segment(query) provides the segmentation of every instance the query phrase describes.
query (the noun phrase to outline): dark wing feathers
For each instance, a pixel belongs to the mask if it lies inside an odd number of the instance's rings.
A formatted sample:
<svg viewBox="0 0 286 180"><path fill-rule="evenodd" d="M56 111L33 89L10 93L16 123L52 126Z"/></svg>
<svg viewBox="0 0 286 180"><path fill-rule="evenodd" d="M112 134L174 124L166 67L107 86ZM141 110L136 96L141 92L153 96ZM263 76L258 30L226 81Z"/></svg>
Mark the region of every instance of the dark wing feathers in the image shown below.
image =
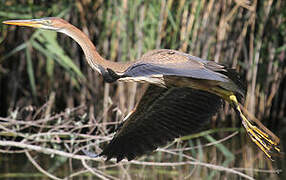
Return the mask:
<svg viewBox="0 0 286 180"><path fill-rule="evenodd" d="M188 78L192 78L206 80L219 81L223 84L222 88L231 91L235 92L243 96L246 91L245 84L234 70L226 67L215 62L202 59L198 57L192 56L188 54L173 50L162 49L158 50L154 50L143 55L141 59L137 62L130 66L121 77L149 77L157 75L161 75L165 77L170 76L174 76Z"/></svg>
<svg viewBox="0 0 286 180"><path fill-rule="evenodd" d="M234 82L234 83L238 88L240 92L239 95L241 95L243 98L245 95L247 90L246 86L247 87L246 83L240 76L236 71L235 69L226 68L226 70L225 71L221 71L219 72L225 75Z"/></svg>
<svg viewBox="0 0 286 180"><path fill-rule="evenodd" d="M165 145L169 141L171 141L175 138L197 132L208 123L210 118L215 114L222 104L221 98L213 94L203 91L196 90L189 88L170 88L168 89L150 85L138 105L135 112L132 113L123 124L109 144L104 149L100 155L106 156L108 160L114 157L119 161L126 157L129 160L155 150L159 146Z"/></svg>
<svg viewBox="0 0 286 180"><path fill-rule="evenodd" d="M193 78L211 80L226 82L229 80L225 75L217 72L224 69L224 66L218 64L212 61L205 60L185 53L173 50L163 49L154 50L147 53L142 56L139 61L130 66L125 72L123 76L128 77L150 76L154 75L175 76L189 77Z"/></svg>
<svg viewBox="0 0 286 180"><path fill-rule="evenodd" d="M200 79L213 80L217 81L226 82L228 81L227 77L223 74L213 71L210 70L206 68L190 66L192 65L187 62L182 63L156 64L150 63L146 63L142 62L144 63L137 63L128 68L124 74L123 77L131 77L150 76L154 75L175 76L188 77Z"/></svg>

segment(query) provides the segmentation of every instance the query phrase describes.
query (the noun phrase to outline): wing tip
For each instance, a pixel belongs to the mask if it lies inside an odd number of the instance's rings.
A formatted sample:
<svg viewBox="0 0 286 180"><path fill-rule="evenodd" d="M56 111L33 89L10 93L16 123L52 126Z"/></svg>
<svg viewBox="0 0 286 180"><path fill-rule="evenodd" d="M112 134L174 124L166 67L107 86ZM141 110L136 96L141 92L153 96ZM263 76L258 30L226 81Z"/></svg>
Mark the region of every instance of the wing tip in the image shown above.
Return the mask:
<svg viewBox="0 0 286 180"><path fill-rule="evenodd" d="M110 152L103 151L103 152L99 154L100 158L101 156L105 156L106 157L105 162L107 162L111 160L113 158L117 159L116 160L116 163L118 163L124 159L125 158L127 158L128 161L130 161L134 159L136 157L132 156L128 156L125 154L117 154Z"/></svg>

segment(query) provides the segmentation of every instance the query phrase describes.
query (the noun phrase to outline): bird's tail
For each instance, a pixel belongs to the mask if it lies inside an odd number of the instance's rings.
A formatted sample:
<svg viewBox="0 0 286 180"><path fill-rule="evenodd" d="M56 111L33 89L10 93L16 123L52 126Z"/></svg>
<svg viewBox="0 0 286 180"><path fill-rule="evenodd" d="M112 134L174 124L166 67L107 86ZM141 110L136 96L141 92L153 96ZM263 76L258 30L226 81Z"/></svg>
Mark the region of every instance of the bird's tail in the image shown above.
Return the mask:
<svg viewBox="0 0 286 180"><path fill-rule="evenodd" d="M274 135L273 133L260 123L255 123L251 121L250 121L245 117L240 108L239 105L238 101L236 97L232 92L220 89L217 89L214 91L224 99L229 102L234 109L236 113L239 117L242 122L243 125L251 139L265 154L268 158L272 159L272 155L280 152L279 143L280 142L279 138Z"/></svg>

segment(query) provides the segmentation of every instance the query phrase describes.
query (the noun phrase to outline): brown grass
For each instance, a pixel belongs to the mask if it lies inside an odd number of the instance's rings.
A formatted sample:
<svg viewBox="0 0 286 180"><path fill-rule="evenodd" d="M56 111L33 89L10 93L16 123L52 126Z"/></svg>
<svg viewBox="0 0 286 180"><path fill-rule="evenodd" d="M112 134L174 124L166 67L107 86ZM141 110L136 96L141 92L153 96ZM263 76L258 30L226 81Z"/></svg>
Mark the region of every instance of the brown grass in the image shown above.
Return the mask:
<svg viewBox="0 0 286 180"><path fill-rule="evenodd" d="M103 159L91 159L79 153L81 148L86 148L99 154L103 145L111 139L110 132L134 106L144 91L145 85L129 83L106 84L98 74L92 71L84 61L83 53L75 42L63 35L58 35L56 39L46 31L36 31L26 28L19 28L0 25L0 123L0 142L1 152L7 154L23 153L39 171L54 179L61 177L66 178L74 176L89 176L88 172L101 179L132 179L136 178L157 179L182 179L206 177L210 179L265 178L278 179L277 170L286 166L285 157L277 157L275 162L269 161L249 140L244 131L240 131L241 125L227 103L208 129L212 130L183 141L177 141L153 154L140 158L135 161L119 163L104 163ZM250 114L260 120L277 135L281 138L282 149L285 149L285 119L286 105L285 56L286 28L285 1L281 0L274 1L270 0L261 1L191 0L176 1L172 0L154 1L127 0L121 1L96 1L82 0L71 3L70 1L29 2L7 0L0 3L0 20L24 18L35 18L49 16L61 16L84 31L94 42L102 56L113 61L133 61L149 50L157 48L172 48L234 67L247 80L248 88L244 106ZM239 134L226 141L215 143L239 130ZM58 49L48 48L48 45L55 42L62 47L62 52ZM41 153L63 157L62 161L56 161ZM60 162L65 169L64 174L59 167L51 171L51 167ZM183 150L193 146L200 148ZM231 129L223 131L227 127Z"/></svg>

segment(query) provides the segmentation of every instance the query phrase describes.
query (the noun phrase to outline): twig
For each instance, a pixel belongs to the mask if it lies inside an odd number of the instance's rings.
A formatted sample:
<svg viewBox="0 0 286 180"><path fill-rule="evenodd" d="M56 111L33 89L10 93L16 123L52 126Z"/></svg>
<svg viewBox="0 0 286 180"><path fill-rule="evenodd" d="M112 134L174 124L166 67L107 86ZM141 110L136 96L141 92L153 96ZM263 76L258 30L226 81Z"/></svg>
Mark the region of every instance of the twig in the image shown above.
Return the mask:
<svg viewBox="0 0 286 180"><path fill-rule="evenodd" d="M67 177L63 179L65 180L69 180L74 177L77 176L79 176L81 174L88 173L89 171L85 169L86 170L82 170L71 174Z"/></svg>
<svg viewBox="0 0 286 180"><path fill-rule="evenodd" d="M54 154L62 156L69 158L77 159L80 160L84 159L87 160L102 161L101 158L96 158L96 159L88 157L89 156L80 155L76 155L74 154L61 151L49 148L45 148L40 146L25 144L20 142L8 141L1 141L0 139L0 146L9 146L21 148L25 149L32 150L39 152L41 152L45 154Z"/></svg>
<svg viewBox="0 0 286 180"><path fill-rule="evenodd" d="M185 151L189 150L196 149L204 147L206 147L221 143L231 138L239 133L240 132L235 132L233 133L228 136L225 136L227 137L221 139L214 142L208 143L204 145L195 146L191 147L184 148L174 149L169 149L169 151Z"/></svg>
<svg viewBox="0 0 286 180"><path fill-rule="evenodd" d="M282 170L280 169L273 170L261 169L246 168L232 168L232 169L240 171L250 171L264 173L274 173L278 174L282 172Z"/></svg>
<svg viewBox="0 0 286 180"><path fill-rule="evenodd" d="M24 150L6 150L0 149L0 153L5 153L14 154L19 153L23 153L26 151Z"/></svg>
<svg viewBox="0 0 286 180"><path fill-rule="evenodd" d="M28 158L30 161L39 171L52 179L58 180L62 180L62 179L55 176L51 174L45 170L33 159L27 149L25 152L25 153Z"/></svg>
<svg viewBox="0 0 286 180"><path fill-rule="evenodd" d="M106 175L102 175L102 172L99 171L94 168L91 167L87 165L86 161L83 159L81 161L84 167L90 172L96 176L104 180L108 180L108 178L111 179L119 180L119 179L112 176L105 174ZM109 178L104 177L106 176Z"/></svg>
<svg viewBox="0 0 286 180"><path fill-rule="evenodd" d="M220 171L224 171L226 172L235 174L250 180L254 180L255 179L247 175L235 170L231 168L227 168L225 167L212 164L205 163L197 161L195 162L191 161L179 162L166 163L168 162L161 163L157 162L142 162L133 160L133 161L130 162L133 164L141 165L152 166L174 166L191 165L198 165L202 166L216 170Z"/></svg>

